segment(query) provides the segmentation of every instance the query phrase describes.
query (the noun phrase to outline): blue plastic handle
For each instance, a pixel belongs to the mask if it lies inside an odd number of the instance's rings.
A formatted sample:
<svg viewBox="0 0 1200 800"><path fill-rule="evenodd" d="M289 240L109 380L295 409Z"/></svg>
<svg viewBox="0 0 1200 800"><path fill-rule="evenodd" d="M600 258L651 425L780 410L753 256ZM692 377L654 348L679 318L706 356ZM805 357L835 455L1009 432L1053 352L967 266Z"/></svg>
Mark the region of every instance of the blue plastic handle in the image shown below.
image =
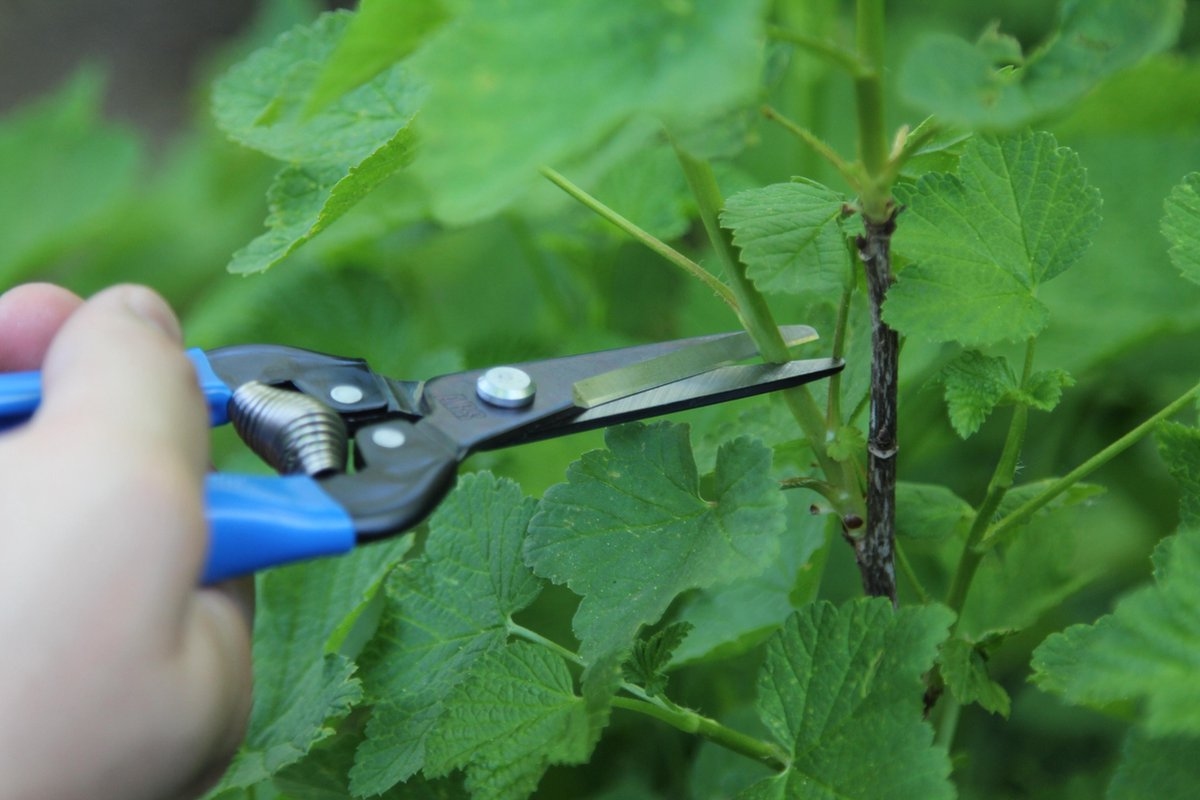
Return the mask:
<svg viewBox="0 0 1200 800"><path fill-rule="evenodd" d="M0 429L6 428L28 419L40 403L41 393L41 372L18 372L0 375Z"/></svg>
<svg viewBox="0 0 1200 800"><path fill-rule="evenodd" d="M250 573L263 568L310 558L347 552L355 545L355 526L347 512L323 491L313 479L305 476L250 476L213 473L206 478L206 505L210 526L210 546L202 582L208 584Z"/></svg>
<svg viewBox="0 0 1200 800"><path fill-rule="evenodd" d="M314 557L347 552L355 545L355 525L346 511L307 476L251 476L216 473L206 476L205 499L210 531L209 551L202 579L205 585L254 572L263 568ZM42 384L40 372L0 373L0 430L28 420L40 405ZM228 405L232 392L216 374L202 349L191 349L186 353L193 363L209 409L211 425L228 423Z"/></svg>
<svg viewBox="0 0 1200 800"><path fill-rule="evenodd" d="M217 375L212 368L204 351L198 348L193 348L188 350L186 354L193 363L196 371L198 382L209 409L210 419L210 424L214 426L224 425L229 421L228 412L228 406L233 392Z"/></svg>
<svg viewBox="0 0 1200 800"><path fill-rule="evenodd" d="M0 374L0 430L28 420L40 405L42 390L41 372L35 371ZM214 372L204 351L194 347L185 353L194 365L199 383L209 409L210 423L215 426L228 423L228 404L233 392Z"/></svg>

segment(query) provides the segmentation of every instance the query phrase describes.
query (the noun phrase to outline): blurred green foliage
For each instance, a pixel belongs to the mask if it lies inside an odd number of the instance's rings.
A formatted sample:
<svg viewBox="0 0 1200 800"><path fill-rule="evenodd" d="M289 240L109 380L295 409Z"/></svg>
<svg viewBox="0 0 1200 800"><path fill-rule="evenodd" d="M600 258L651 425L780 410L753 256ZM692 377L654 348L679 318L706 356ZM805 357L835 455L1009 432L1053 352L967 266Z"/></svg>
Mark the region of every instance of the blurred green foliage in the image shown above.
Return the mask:
<svg viewBox="0 0 1200 800"><path fill-rule="evenodd" d="M696 259L712 261L672 155L644 113L649 106L685 117L704 115L744 88L750 55L729 44L764 3L703 3L701 49L680 52L668 35L662 52L625 52L617 13L611 29L589 27L586 3L572 2L572 33L547 52L538 72L559 74L546 90L565 107L554 119L524 120L521 83L499 63L474 65L501 84L494 117L467 120L451 92L429 108L430 160L413 174L398 169L408 158L391 151L363 203L329 211L338 177L321 179L295 234L252 269L283 261L264 275L232 276L224 268L276 212L263 198L283 180L276 161L228 141L201 101L195 122L155 153L137 131L101 117L102 76L86 70L55 93L0 120L0 284L52 279L84 294L116 281L141 281L161 291L180 311L191 344L208 347L247 341L277 342L366 357L383 373L420 377L457 368L735 328L738 323L710 293L539 181L532 168L548 159L584 180L599 198ZM1160 230L1164 199L1200 162L1200 71L1196 3L1190 2L1179 45L1090 88L1068 109L1042 102L1036 124L1070 147L1103 199L1102 222L1081 261L1036 295L1049 314L1038 357L1075 377L1054 415L1032 414L1021 464L1028 479L1062 474L1158 409L1200 378L1200 288L1181 279ZM1149 440L1088 478L1108 490L1036 517L1015 545L985 559L963 626L974 642L997 629L1023 629L987 651L987 674L1012 700L1007 722L973 705L963 710L955 746L955 780L962 798L1103 798L1121 752L1164 753L1118 717L1067 706L1030 683L1030 655L1048 633L1101 617L1131 587L1150 579L1152 549L1178 524L1179 490ZM760 579L692 599L680 615L715 633L711 642L684 641L670 683L678 701L753 730L754 676L768 650L760 644L790 610L818 593L802 579L810 558L827 560L820 596L839 601L860 592L852 559L789 494L796 546ZM993 414L965 442L954 432L935 384L959 350L913 337L903 351L901 417L902 546L925 590L939 598L948 584L965 503L980 499L1005 432ZM616 713L589 765L548 771L537 797L724 798L764 777L761 766L635 716ZM973 39L994 19L1029 52L1055 23L1050 3L940 1L889 8L889 47L899 65L913 51L923 71L888 72L890 123L917 123L930 99L907 84L945 66L929 55L930 30ZM836 173L786 133L749 113L708 122L702 140L707 152L737 154L716 164L725 196L803 175L845 192ZM853 152L852 82L808 54L771 51L763 96L845 153ZM291 178L329 159L313 117L336 107L340 79L310 67L285 108L267 103L241 122L248 126L294 124L302 152L281 153ZM788 452L769 400L686 414L703 470L720 440L746 431L777 447L777 465ZM469 467L490 467L539 497L600 434L477 457ZM195 90L203 95L230 64L316 13L300 2L268 2L246 37L215 56ZM519 123L546 133L500 172L444 155ZM850 3L777 0L774 17L825 38L844 36L850 28ZM456 83L447 65L471 66L468 32L459 30L421 64L466 96L488 82L470 70ZM568 642L574 599L552 587L522 615L527 626ZM866 388L865 325L851 326L843 393L852 408ZM778 319L831 327L832 308L792 294L771 298ZM1123 765L1109 797L1132 797L1160 764L1146 760L1140 770ZM378 157L391 140L379 135L337 154L340 171ZM216 463L245 470L250 462L226 436L218 435ZM1194 767L1200 743L1173 737L1164 746ZM609 37L616 47L602 59L576 62L574 54L598 52L588 37ZM343 731L313 756L330 759L355 738ZM664 2L659 23L669 33L678 7L693 4ZM927 165L949 170L958 150L949 146ZM275 782L284 797L305 797L283 773ZM961 666L980 656L963 640L955 657ZM993 42L971 57L1015 53ZM902 604L919 599L902 579ZM504 193L515 180L524 190L516 200ZM558 20L542 14L548 40ZM373 71L354 80L389 80ZM439 796L418 786L408 796ZM907 526L927 536L902 537Z"/></svg>

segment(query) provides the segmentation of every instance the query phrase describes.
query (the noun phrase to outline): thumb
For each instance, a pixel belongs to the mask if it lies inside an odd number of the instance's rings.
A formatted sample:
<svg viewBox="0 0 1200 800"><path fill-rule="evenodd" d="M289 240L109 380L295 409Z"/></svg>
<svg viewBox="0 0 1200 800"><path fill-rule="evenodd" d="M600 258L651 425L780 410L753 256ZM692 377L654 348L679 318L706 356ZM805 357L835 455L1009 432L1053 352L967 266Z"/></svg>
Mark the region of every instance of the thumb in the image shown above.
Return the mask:
<svg viewBox="0 0 1200 800"><path fill-rule="evenodd" d="M207 416L192 365L182 351L180 327L170 307L156 294L145 287L125 285L105 290L87 301L69 317L50 346L43 364L43 401L38 417L74 428L83 426L119 439L125 451L146 446L181 455L199 484L207 468L208 452Z"/></svg>
<svg viewBox="0 0 1200 800"><path fill-rule="evenodd" d="M51 344L43 365L43 401L32 425L55 452L73 454L70 469L91 475L91 492L125 500L105 504L110 513L129 515L123 520L108 521L122 533L105 538L107 564L147 562L161 565L159 590L181 603L194 585L207 545L207 532L203 517L202 488L208 461L208 418L192 365L181 350L179 326L167 303L147 288L120 285L95 295L69 317ZM136 515L144 524L130 525Z"/></svg>

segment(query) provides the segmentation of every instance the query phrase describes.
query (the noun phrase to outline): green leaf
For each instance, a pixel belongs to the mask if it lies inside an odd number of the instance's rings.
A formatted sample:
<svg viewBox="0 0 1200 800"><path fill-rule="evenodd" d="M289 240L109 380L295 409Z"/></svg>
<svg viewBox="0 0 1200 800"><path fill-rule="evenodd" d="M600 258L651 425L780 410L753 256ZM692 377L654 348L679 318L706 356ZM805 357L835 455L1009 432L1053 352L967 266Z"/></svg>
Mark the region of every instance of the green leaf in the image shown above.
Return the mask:
<svg viewBox="0 0 1200 800"><path fill-rule="evenodd" d="M833 439L826 444L826 451L829 457L839 462L851 461L866 451L866 437L863 431L855 426L841 426L834 433Z"/></svg>
<svg viewBox="0 0 1200 800"><path fill-rule="evenodd" d="M1089 530L1071 524L1062 512L1072 505L1087 501L1103 491L1100 487L1084 484L1075 487L1041 510L1004 545L990 549L981 562L960 617L958 632L971 640L979 641L995 631L1023 630L1033 625L1048 611L1057 607L1067 598L1094 578L1101 565L1082 556L1089 546ZM1054 480L1048 479L1012 489L1006 495L997 512L1001 518Z"/></svg>
<svg viewBox="0 0 1200 800"><path fill-rule="evenodd" d="M338 219L412 159L413 137L409 127L424 94L420 87L400 66L393 67L310 115L305 109L306 101L353 15L343 12L322 15L311 26L299 26L236 65L214 85L213 111L219 126L230 138L291 164L278 175L268 194L270 212L265 233L235 255L229 269L240 274L268 269Z"/></svg>
<svg viewBox="0 0 1200 800"><path fill-rule="evenodd" d="M362 687L354 676L355 666L349 659L339 654L329 654L316 661L309 659L302 662L302 666L277 677L282 681L266 692L261 691L264 684L259 682L248 734L242 747L215 791L217 796L230 789L247 788L269 779L278 771L301 760L315 744L332 734L331 724L344 717L363 699Z"/></svg>
<svg viewBox="0 0 1200 800"><path fill-rule="evenodd" d="M1043 330L1050 319L1048 309L1015 277L993 265L966 262L953 269L919 263L906 267L899 282L890 290L884 308L885 319L891 326L910 335L933 341L958 341L967 346L982 346L1006 340L1028 339Z"/></svg>
<svg viewBox="0 0 1200 800"><path fill-rule="evenodd" d="M426 774L437 777L457 768L466 770L466 785L475 800L522 800L533 792L546 769L553 764L575 764L584 762L590 753L588 720L584 700L575 694L570 673L560 657L537 645L517 641L483 657L466 681L462 682L445 701L445 712L428 741Z"/></svg>
<svg viewBox="0 0 1200 800"><path fill-rule="evenodd" d="M346 11L324 14L310 25L298 26L234 66L213 85L212 111L219 127L233 140L288 163L347 168L364 160L409 123L424 93L419 86L400 66L388 70L361 87L346 94L314 116L307 116L302 109L316 80L353 15Z"/></svg>
<svg viewBox="0 0 1200 800"><path fill-rule="evenodd" d="M1006 341L1024 340L1042 331L1048 319L1047 309L1036 297L1038 286L1063 272L1082 256L1099 221L1100 193L1088 184L1077 154L1059 146L1049 133L1026 133L999 139L979 136L968 145L960 160L958 175L932 174L922 177L915 186L897 186L897 198L906 208L893 241L898 252L915 262L903 269L885 304L885 319L901 331L935 341L957 341L975 347Z"/></svg>
<svg viewBox="0 0 1200 800"><path fill-rule="evenodd" d="M333 51L319 73L306 104L307 114L315 114L346 93L367 82L413 52L431 33L439 28L449 19L450 13L442 0L362 0Z"/></svg>
<svg viewBox="0 0 1200 800"><path fill-rule="evenodd" d="M721 216L721 223L732 231L734 244L739 247L749 275L760 291L790 293L809 291L817 294L838 296L853 276L841 224L845 201L840 195L814 181L799 180L744 191L729 197Z"/></svg>
<svg viewBox="0 0 1200 800"><path fill-rule="evenodd" d="M778 537L784 527L784 499L770 473L771 451L756 441L742 438L726 444L718 452L712 500L702 496L686 427L664 422L651 425L631 424L606 431L608 450L588 452L568 469L567 482L548 490L531 525L525 556L535 572L584 596L572 624L582 643L581 653L586 660L607 652L628 650L640 625L657 622L674 598L688 589L712 586L762 572L778 552Z"/></svg>
<svg viewBox="0 0 1200 800"><path fill-rule="evenodd" d="M1169 254L1172 261L1185 277L1194 282L1200 283L1200 171L1186 175L1183 181L1172 189L1165 202L1165 213L1161 224L1163 233L1171 245Z"/></svg>
<svg viewBox="0 0 1200 800"><path fill-rule="evenodd" d="M130 131L102 122L103 81L91 72L82 72L53 94L6 117L0 124L0 213L0 286L9 287L28 275L30 269L99 233L132 188L141 162L140 143Z"/></svg>
<svg viewBox="0 0 1200 800"><path fill-rule="evenodd" d="M268 231L234 254L228 269L234 274L248 274L265 270L281 261L349 211L399 169L411 161L414 143L411 130L405 129L360 163L346 171L343 167L290 166L281 171L268 190L269 215L265 223Z"/></svg>
<svg viewBox="0 0 1200 800"><path fill-rule="evenodd" d="M785 772L760 782L738 796L744 800L802 797L818 800L886 798L890 800L952 798L955 792L949 781L950 765L946 752L933 744L933 731L922 718L923 674L932 666L938 645L945 637L954 615L941 606L908 607L895 611L886 600L875 598L853 602L841 608L822 602L800 609L768 643L766 660L759 677L759 713L770 731L793 755Z"/></svg>
<svg viewBox="0 0 1200 800"><path fill-rule="evenodd" d="M1016 527L1000 546L994 547L984 555L959 620L958 632L969 640L981 642L998 631L1025 630L1094 578L1104 566L1087 555L1093 547L1092 531L1061 513L1072 507L1089 502L1105 491L1101 486L1081 483L1073 486L1040 509L1024 524ZM1048 478L1009 489L994 516L1001 519L1043 491L1058 479Z"/></svg>
<svg viewBox="0 0 1200 800"><path fill-rule="evenodd" d="M1110 79L1087 95L1064 120L1055 123L1055 130L1063 137L1107 135L1133 135L1146 137L1146 144L1152 147L1158 136L1185 134L1200 124L1200 63L1174 52L1153 57ZM1132 164L1121 165L1125 170L1136 165Z"/></svg>
<svg viewBox="0 0 1200 800"><path fill-rule="evenodd" d="M933 381L942 384L951 425L961 438L965 439L977 432L994 408L1012 397L1017 388L1017 379L1005 358L985 356L977 351L966 351L947 365L934 376Z"/></svg>
<svg viewBox="0 0 1200 800"><path fill-rule="evenodd" d="M1160 454L1172 475L1181 487L1180 520L1184 526L1193 526L1200 522L1200 429L1174 422L1162 422L1156 432Z"/></svg>
<svg viewBox="0 0 1200 800"><path fill-rule="evenodd" d="M901 167L901 178L907 180L915 180L925 173L932 172L951 172L956 169L964 147L972 138L973 134L956 128L940 126L935 118L928 117L908 133L909 139L933 131L926 142L914 151Z"/></svg>
<svg viewBox="0 0 1200 800"><path fill-rule="evenodd" d="M1152 736L1200 735L1200 688L1195 679L1200 660L1200 531L1186 530L1162 542L1155 552L1155 584L1130 594L1118 603L1114 612L1089 625L1076 625L1046 639L1033 654L1034 680L1042 689L1061 695L1068 703L1098 707L1136 699L1144 702L1146 731Z"/></svg>
<svg viewBox="0 0 1200 800"><path fill-rule="evenodd" d="M974 508L946 486L899 481L896 488L896 531L898 536L916 540L936 540L947 539L965 530L965 526L974 517Z"/></svg>
<svg viewBox="0 0 1200 800"><path fill-rule="evenodd" d="M826 545L825 518L811 515L808 499L798 492L788 492L786 498L789 504L786 534L780 540L779 556L761 573L690 594L684 602L678 618L694 628L673 655L673 665L731 658L758 646L786 620L796 608L812 599L801 585L819 572L811 563L816 552Z"/></svg>
<svg viewBox="0 0 1200 800"><path fill-rule="evenodd" d="M671 662L673 655L694 627L690 622L679 621L670 624L646 638L639 638L634 643L632 652L623 669L624 678L643 687L648 695L653 696L661 694L666 691L667 680L666 669Z"/></svg>
<svg viewBox="0 0 1200 800"><path fill-rule="evenodd" d="M673 241L684 235L689 228L693 202L673 148L660 146L639 149L607 171L596 185L594 195L640 227L663 241ZM580 211L605 236L619 243L627 242L627 234L592 212L581 207Z"/></svg>
<svg viewBox="0 0 1200 800"><path fill-rule="evenodd" d="M932 381L942 384L952 427L964 439L974 434L997 406L1016 403L1049 412L1058 404L1064 387L1073 385L1073 379L1063 370L1040 371L1030 376L1026 386L1022 386L1005 358L986 356L976 351L966 351L936 374Z"/></svg>
<svg viewBox="0 0 1200 800"><path fill-rule="evenodd" d="M423 556L396 569L386 584L388 605L377 637L368 646L361 661L363 682L375 708L351 775L355 795L378 794L416 773L424 765L427 740L445 710L445 702L480 657L505 643L509 616L535 600L541 585L521 562L521 545L535 505L512 481L501 481L486 473L467 474L433 515Z"/></svg>
<svg viewBox="0 0 1200 800"><path fill-rule="evenodd" d="M597 150L632 120L651 114L670 125L677 121L691 124L719 115L754 95L760 73L763 0L733 3L717 0L647 3L637 0L613 0L602 5L586 0L487 2L467 2L457 20L411 59L414 71L427 81L431 92L421 118L423 153L414 166L433 192L435 213L445 221L462 222L479 218L506 206L537 180L537 169L543 165L559 165ZM647 141L643 135L625 146L636 147Z"/></svg>
<svg viewBox="0 0 1200 800"><path fill-rule="evenodd" d="M1064 370L1057 369L1034 372L1029 378L1025 386L1020 388L1014 399L1018 402L1038 410L1048 412L1053 410L1061 400L1063 390L1075 384L1074 378Z"/></svg>
<svg viewBox="0 0 1200 800"><path fill-rule="evenodd" d="M1038 520L1059 510L1086 503L1105 493L1105 488L1099 485L1086 483L1077 483L1061 493L1035 513L1032 519ZM1003 517L1040 494L1059 480L1056 478L1046 478L1011 488L1002 500L996 512L999 519Z"/></svg>
<svg viewBox="0 0 1200 800"><path fill-rule="evenodd" d="M991 679L987 667L987 655L982 646L958 637L951 637L941 644L938 657L941 675L956 701L963 705L977 703L987 711L1008 718L1011 708L1011 700L1004 688Z"/></svg>
<svg viewBox="0 0 1200 800"><path fill-rule="evenodd" d="M976 46L990 61L998 66L1022 66L1025 60L1021 44L1018 39L1002 32L998 21L992 21L976 41Z"/></svg>
<svg viewBox="0 0 1200 800"><path fill-rule="evenodd" d="M688 776L691 792L688 800L728 800L735 797L749 786L773 775L774 771L767 765L706 740L699 743ZM722 724L762 740L768 740L769 736L754 707L748 704L737 706L719 719ZM623 797L615 797L610 800L627 800ZM657 796L651 800L665 800Z"/></svg>
<svg viewBox="0 0 1200 800"><path fill-rule="evenodd" d="M215 792L248 787L270 778L283 768L301 760L317 744L333 734L332 724L344 718L364 696L350 655L343 651L348 635L378 594L384 577L411 546L411 537L403 537L371 547L359 549L338 558L299 564L266 572L258 577L254 638L256 689L248 733L241 749Z"/></svg>
<svg viewBox="0 0 1200 800"><path fill-rule="evenodd" d="M316 746L305 759L282 770L274 777L273 786L287 800L345 800L350 797L349 773L354 761L355 751L363 734L361 721L353 716L335 735ZM432 780L418 775L378 796L379 800L468 800L470 795L457 778ZM258 800L259 794L250 795L249 800Z"/></svg>
<svg viewBox="0 0 1200 800"><path fill-rule="evenodd" d="M587 748L589 753L595 747L608 723L611 714L613 697L618 691L623 680L623 667L621 653L611 652L597 658L586 666L581 677L581 688L588 724L588 733Z"/></svg>
<svg viewBox="0 0 1200 800"><path fill-rule="evenodd" d="M1182 21L1184 4L1181 0L1068 0L1061 4L1056 28L1044 45L1025 58L1015 40L990 27L975 45L943 33L929 34L920 39L906 58L900 72L900 89L909 102L949 124L976 129L1013 129L1068 108L1107 77L1169 47L1177 38Z"/></svg>
<svg viewBox="0 0 1200 800"><path fill-rule="evenodd" d="M1200 780L1200 740L1188 737L1151 737L1136 728L1124 741L1118 766L1107 791L1106 800L1144 800L1149 797L1158 800L1189 800L1194 797Z"/></svg>

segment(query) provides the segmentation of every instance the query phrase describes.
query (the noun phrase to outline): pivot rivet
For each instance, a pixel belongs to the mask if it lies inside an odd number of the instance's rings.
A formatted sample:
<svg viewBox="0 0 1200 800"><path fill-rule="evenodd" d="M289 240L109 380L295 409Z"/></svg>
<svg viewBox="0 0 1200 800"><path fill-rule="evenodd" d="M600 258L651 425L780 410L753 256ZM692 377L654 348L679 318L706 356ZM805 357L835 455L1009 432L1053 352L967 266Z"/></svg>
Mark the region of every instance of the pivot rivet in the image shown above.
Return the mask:
<svg viewBox="0 0 1200 800"><path fill-rule="evenodd" d="M392 427L380 427L375 429L371 433L371 438L373 443L381 448L394 449L403 446L406 440L406 436L403 431Z"/></svg>
<svg viewBox="0 0 1200 800"><path fill-rule="evenodd" d="M362 400L364 396L362 389L351 384L341 384L333 387L329 393L331 399L337 403L347 405L352 405Z"/></svg>
<svg viewBox="0 0 1200 800"><path fill-rule="evenodd" d="M528 406L533 402L536 392L536 384L528 373L516 367L502 366L489 369L478 378L476 387L478 396L484 401L495 406L509 408L518 408Z"/></svg>

